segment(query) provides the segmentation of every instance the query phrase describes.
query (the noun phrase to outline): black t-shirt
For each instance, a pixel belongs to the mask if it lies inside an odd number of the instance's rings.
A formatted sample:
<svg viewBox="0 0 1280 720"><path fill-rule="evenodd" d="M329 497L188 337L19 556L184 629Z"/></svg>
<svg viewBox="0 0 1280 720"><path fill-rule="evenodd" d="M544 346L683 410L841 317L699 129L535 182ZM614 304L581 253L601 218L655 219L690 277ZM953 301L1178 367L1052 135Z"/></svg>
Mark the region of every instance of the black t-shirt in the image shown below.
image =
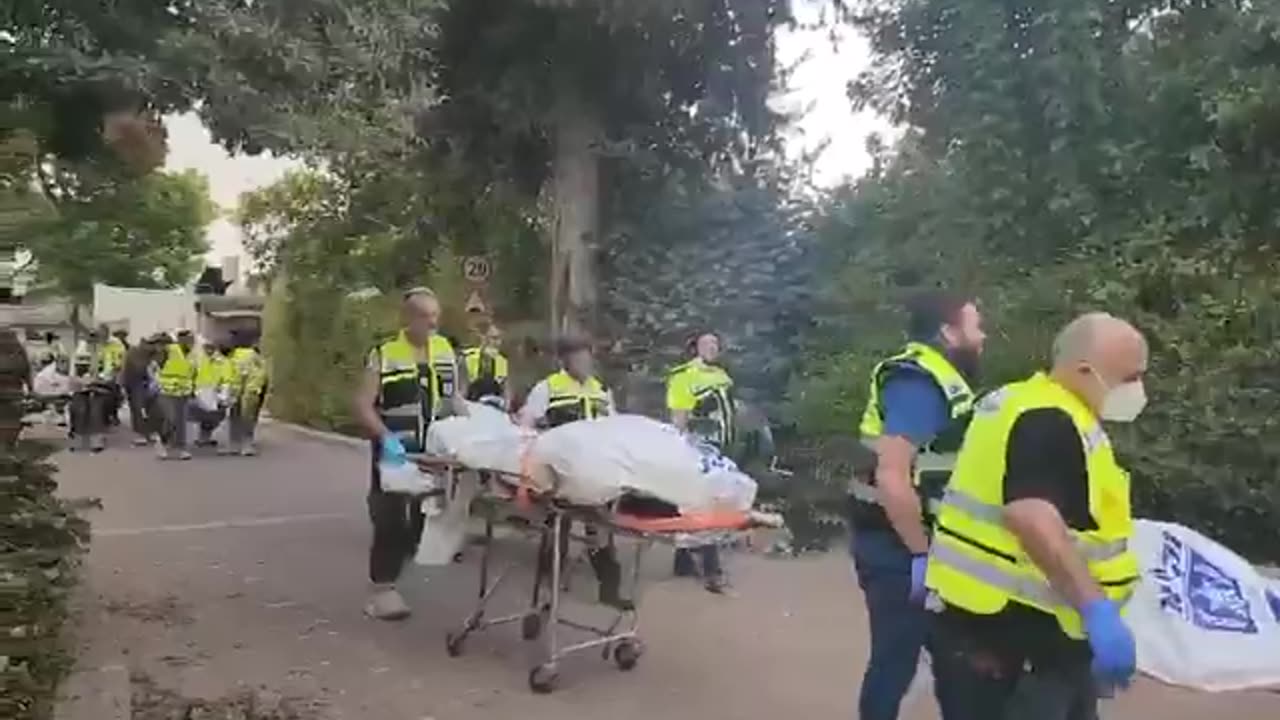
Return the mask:
<svg viewBox="0 0 1280 720"><path fill-rule="evenodd" d="M1004 503L1035 498L1050 502L1057 508L1067 526L1075 530L1097 529L1097 524L1090 512L1088 477L1083 441L1070 416L1058 408L1042 408L1026 411L1014 422L1007 445L1004 484ZM1013 601L1002 611L993 615L976 615L949 606L943 613L943 628L980 638L984 648L1015 660L1028 660L1034 665L1052 665L1087 658L1090 652L1086 642L1073 640L1063 634L1054 616Z"/></svg>

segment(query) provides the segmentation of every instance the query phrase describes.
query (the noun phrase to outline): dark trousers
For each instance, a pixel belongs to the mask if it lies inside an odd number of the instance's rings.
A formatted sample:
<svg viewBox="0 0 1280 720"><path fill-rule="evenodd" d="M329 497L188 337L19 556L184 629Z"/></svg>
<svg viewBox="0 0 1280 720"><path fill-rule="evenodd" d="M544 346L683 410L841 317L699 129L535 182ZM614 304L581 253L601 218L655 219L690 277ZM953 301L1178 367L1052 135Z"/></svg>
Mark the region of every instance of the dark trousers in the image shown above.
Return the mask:
<svg viewBox="0 0 1280 720"><path fill-rule="evenodd" d="M247 408L243 402L238 401L230 407L228 420L229 426L229 439L231 444L237 447L254 441L259 409L261 405L261 398L253 405Z"/></svg>
<svg viewBox="0 0 1280 720"><path fill-rule="evenodd" d="M161 435L166 448L182 451L186 451L189 414L189 408L192 398L188 395L175 395L161 394L158 399L163 419L161 426Z"/></svg>
<svg viewBox="0 0 1280 720"><path fill-rule="evenodd" d="M110 391L104 401L104 408L105 422L108 427L114 427L119 425L119 412L123 399L123 392L118 384L113 383L109 386Z"/></svg>
<svg viewBox="0 0 1280 720"><path fill-rule="evenodd" d="M692 576L698 574L699 568L695 560L695 553L700 563L702 576L708 579L713 579L721 575L723 571L721 566L718 546L713 544L694 548L677 548L674 557L674 574L678 576Z"/></svg>
<svg viewBox="0 0 1280 720"><path fill-rule="evenodd" d="M870 628L871 650L858 701L860 720L896 720L900 705L915 675L921 652L929 642L932 616L923 606L909 602L911 575L911 553L891 529L854 529L851 541L851 551L859 584L864 592ZM946 720L954 720L947 712L947 679L934 665L935 691Z"/></svg>
<svg viewBox="0 0 1280 720"><path fill-rule="evenodd" d="M1084 659L1065 661L1052 667L1030 667L1025 658L992 653L964 636L940 627L932 647L935 672L949 678L947 703L944 707L944 720L1097 720L1097 690L1088 661Z"/></svg>
<svg viewBox="0 0 1280 720"><path fill-rule="evenodd" d="M109 402L109 390L94 388L77 391L72 396L70 404L70 430L82 445L88 445L99 441L106 428L106 412Z"/></svg>
<svg viewBox="0 0 1280 720"><path fill-rule="evenodd" d="M368 511L373 528L373 535L369 556L369 578L374 584L393 584L399 577L405 564L416 552L425 522L420 499L406 494L382 492L375 450L371 464L371 480L367 500Z"/></svg>
<svg viewBox="0 0 1280 720"><path fill-rule="evenodd" d="M612 534L608 534L602 541L599 536L599 528L589 523L584 523L584 533L592 546L587 551L588 560L599 586L599 598L602 603L613 605L623 603L621 596L622 567L617 559L616 545ZM550 582L552 561L549 532L544 537L539 550L537 572L538 578ZM561 524L558 540L562 565L562 569L567 567L573 521L564 518Z"/></svg>
<svg viewBox="0 0 1280 720"><path fill-rule="evenodd" d="M157 432L157 397L148 390L145 384L126 386L126 397L129 408L130 424L134 433L141 437L149 437Z"/></svg>

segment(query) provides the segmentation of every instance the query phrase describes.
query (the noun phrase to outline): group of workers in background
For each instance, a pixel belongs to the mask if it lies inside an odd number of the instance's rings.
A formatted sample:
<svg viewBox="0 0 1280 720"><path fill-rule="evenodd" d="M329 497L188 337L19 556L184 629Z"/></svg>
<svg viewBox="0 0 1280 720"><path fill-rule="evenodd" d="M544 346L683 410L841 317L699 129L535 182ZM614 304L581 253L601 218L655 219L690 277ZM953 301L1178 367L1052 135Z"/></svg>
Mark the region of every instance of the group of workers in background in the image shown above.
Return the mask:
<svg viewBox="0 0 1280 720"><path fill-rule="evenodd" d="M851 550L859 583L865 593L872 647L857 706L861 720L894 720L916 672L922 649L931 655L935 694L944 720L1095 720L1098 699L1128 685L1136 667L1135 639L1120 614L1138 579L1137 561L1129 547L1133 526L1128 475L1118 464L1102 422L1132 422L1144 408L1148 350L1143 336L1129 323L1101 312L1083 315L1062 328L1053 343L1051 368L980 397L973 390L985 338L976 301L959 295L936 291L917 298L911 310L910 343L875 366L860 431L867 453L850 486Z"/></svg>
<svg viewBox="0 0 1280 720"><path fill-rule="evenodd" d="M450 414L466 415L468 400L505 408L525 428L548 429L617 412L612 392L596 373L591 344L583 338L563 338L556 346L559 369L532 387L518 409L514 407L508 360L501 351L502 335L495 325L485 329L477 346L459 351L439 331L441 308L436 295L425 287L406 291L401 308L402 329L396 336L371 349L353 401L354 414L371 440L370 477L367 504L374 531L369 558L369 579L373 587L364 611L371 617L384 620L404 619L411 611L395 587L404 566L414 554L425 523L420 501L410 496L382 491L378 465L404 463L408 454L422 451L430 422ZM709 331L690 340L687 361L672 371L668 380L667 404L672 423L727 452L735 443L735 405L732 379L718 363L720 339ZM599 601L624 610L632 605L621 593L622 570L610 535L588 526L585 533L593 541L587 557L599 583ZM701 575L710 591L720 593L726 586L716 547L711 546L677 554L675 572L679 575ZM545 564L549 549L545 543L538 557Z"/></svg>
<svg viewBox="0 0 1280 720"><path fill-rule="evenodd" d="M91 332L70 359L53 342L31 384L32 396L60 421L64 410L69 416L71 449L105 450L107 430L119 423L119 410L127 402L135 446L155 445L160 459L191 459L187 438L187 425L193 421L199 425L197 447L217 447L220 454L256 455L255 428L267 389L267 365L257 345L256 333L232 330L225 344L205 343L197 352L194 333L183 329L174 336L159 332L130 347L124 330L111 334L105 325ZM224 422L228 425L226 442L219 444L213 434Z"/></svg>

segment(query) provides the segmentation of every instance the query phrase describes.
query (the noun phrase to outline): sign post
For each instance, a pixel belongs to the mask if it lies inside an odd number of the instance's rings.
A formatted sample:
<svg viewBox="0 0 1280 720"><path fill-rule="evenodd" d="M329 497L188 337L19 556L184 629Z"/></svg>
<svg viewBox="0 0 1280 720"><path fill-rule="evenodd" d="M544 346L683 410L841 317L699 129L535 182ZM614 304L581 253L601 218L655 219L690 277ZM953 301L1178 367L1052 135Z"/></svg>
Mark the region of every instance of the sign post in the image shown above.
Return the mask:
<svg viewBox="0 0 1280 720"><path fill-rule="evenodd" d="M488 282L492 274L492 265L488 257L480 255L467 256L462 259L462 272L464 280L468 283L469 289L466 302L464 307L469 323L472 327L473 331L478 329L481 323L489 320L491 316L491 311L486 298Z"/></svg>

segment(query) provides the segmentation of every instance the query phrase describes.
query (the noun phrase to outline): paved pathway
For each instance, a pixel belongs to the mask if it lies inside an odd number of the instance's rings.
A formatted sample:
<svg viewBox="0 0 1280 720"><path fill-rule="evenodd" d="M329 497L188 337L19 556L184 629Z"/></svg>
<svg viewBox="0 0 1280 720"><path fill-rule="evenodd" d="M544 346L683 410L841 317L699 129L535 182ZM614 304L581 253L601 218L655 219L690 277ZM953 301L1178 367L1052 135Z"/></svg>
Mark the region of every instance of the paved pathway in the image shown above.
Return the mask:
<svg viewBox="0 0 1280 720"><path fill-rule="evenodd" d="M405 591L417 614L404 624L378 624L362 618L367 531L363 505L365 461L359 451L276 426L266 429L263 455L254 459L201 457L187 463L159 463L145 450L114 448L99 456L59 455L65 493L101 497L105 509L97 514L82 635L84 668L123 668L179 696L217 698L247 687L302 700L318 717L390 720L476 720L494 718L586 720L849 718L866 645L863 607L841 554L790 562L747 556L731 560L737 595L718 599L688 582L664 581L650 588L643 608L648 652L634 671L626 674L590 655L566 662L560 690L548 697L529 694L525 675L534 653L512 627L473 637L463 658L446 658L442 636L463 616L474 590L474 562L428 572L414 570ZM1145 683L1105 708L1107 718L1274 720L1280 716L1280 694L1201 695ZM925 699L907 713L910 720L934 719L932 703ZM135 705L142 706L156 694L135 683ZM529 555L528 547L508 542L508 552Z"/></svg>

